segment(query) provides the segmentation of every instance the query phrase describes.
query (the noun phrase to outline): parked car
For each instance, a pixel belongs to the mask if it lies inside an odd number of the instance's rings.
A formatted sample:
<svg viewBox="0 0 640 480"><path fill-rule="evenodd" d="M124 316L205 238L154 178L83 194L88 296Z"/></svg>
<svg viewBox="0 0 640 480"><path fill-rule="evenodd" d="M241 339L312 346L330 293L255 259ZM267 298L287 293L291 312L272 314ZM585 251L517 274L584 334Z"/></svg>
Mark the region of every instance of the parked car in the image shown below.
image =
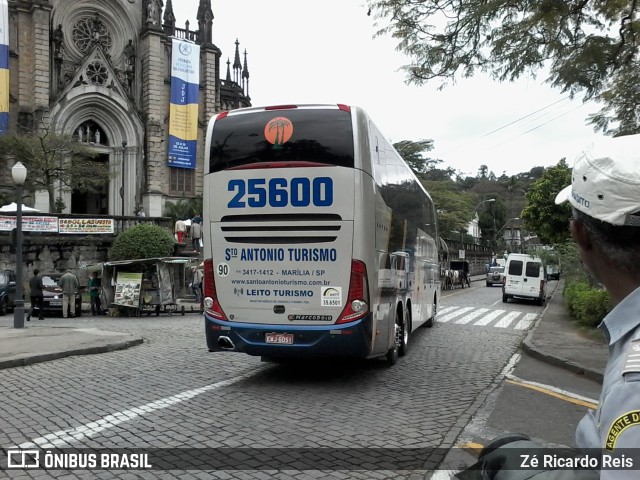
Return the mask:
<svg viewBox="0 0 640 480"><path fill-rule="evenodd" d="M504 272L505 268L498 266L489 267L486 277L486 286L488 287L496 285L502 286L504 277Z"/></svg>
<svg viewBox="0 0 640 480"><path fill-rule="evenodd" d="M560 269L558 265L547 265L546 270L547 281L548 280L559 280L560 276Z"/></svg>
<svg viewBox="0 0 640 480"><path fill-rule="evenodd" d="M61 288L58 285L59 280L63 274L59 273L52 273L42 275L43 289L43 300L44 312L47 314L57 314L63 316L62 299L63 297ZM76 293L75 300L75 313L76 317L81 316L82 298L82 293L83 287L80 287Z"/></svg>
<svg viewBox="0 0 640 480"><path fill-rule="evenodd" d="M13 311L16 288L16 279L15 272L9 270L0 271L0 315L4 315L8 312Z"/></svg>

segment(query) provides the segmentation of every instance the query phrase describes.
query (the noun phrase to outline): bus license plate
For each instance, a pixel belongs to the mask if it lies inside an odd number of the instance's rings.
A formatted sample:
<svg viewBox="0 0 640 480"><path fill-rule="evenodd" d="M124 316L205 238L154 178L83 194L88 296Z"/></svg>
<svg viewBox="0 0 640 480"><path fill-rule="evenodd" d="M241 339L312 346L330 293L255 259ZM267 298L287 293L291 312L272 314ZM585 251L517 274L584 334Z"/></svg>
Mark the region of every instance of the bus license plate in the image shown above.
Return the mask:
<svg viewBox="0 0 640 480"><path fill-rule="evenodd" d="M272 333L266 333L265 339L266 343L277 344L294 344L294 334Z"/></svg>

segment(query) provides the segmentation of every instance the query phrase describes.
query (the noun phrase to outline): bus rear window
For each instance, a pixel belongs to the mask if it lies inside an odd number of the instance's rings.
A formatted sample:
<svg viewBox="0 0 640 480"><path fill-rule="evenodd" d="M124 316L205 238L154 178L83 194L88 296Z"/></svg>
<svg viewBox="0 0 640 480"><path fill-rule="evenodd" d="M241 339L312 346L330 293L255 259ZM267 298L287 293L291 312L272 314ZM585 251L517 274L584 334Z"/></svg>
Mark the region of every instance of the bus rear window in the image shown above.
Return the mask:
<svg viewBox="0 0 640 480"><path fill-rule="evenodd" d="M350 112L337 109L299 109L263 111L235 115L229 115L215 122L211 139L209 173L256 163L287 162L312 162L353 168L354 164L353 136Z"/></svg>

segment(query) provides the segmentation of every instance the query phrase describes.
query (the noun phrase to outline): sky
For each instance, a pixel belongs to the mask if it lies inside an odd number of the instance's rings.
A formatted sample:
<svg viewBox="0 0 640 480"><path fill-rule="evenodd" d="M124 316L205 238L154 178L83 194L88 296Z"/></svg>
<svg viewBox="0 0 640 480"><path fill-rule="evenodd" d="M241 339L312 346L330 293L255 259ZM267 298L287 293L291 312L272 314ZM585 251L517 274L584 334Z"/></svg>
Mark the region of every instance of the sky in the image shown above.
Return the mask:
<svg viewBox="0 0 640 480"><path fill-rule="evenodd" d="M368 16L363 0L235 0L213 2L213 43L222 51L221 68L225 76L227 57L233 64L236 38L240 43L241 54L246 48L249 74L249 92L253 106L299 103L343 103L364 108L389 141L432 139L435 147L427 156L443 160L441 167L450 167L466 175L475 176L481 164L498 176L527 172L535 166L552 166L565 157L571 167L578 152L600 137L586 121L587 116L601 108L595 103L583 104L579 98L573 99L544 83L545 76L522 78L514 83L499 83L484 75L477 75L440 89L438 80L423 86L407 85L400 67L409 63L409 58L396 50L397 41L389 36L374 38L375 28L373 16ZM188 19L192 29L197 28L196 14L199 0L178 0L173 2L178 28Z"/></svg>

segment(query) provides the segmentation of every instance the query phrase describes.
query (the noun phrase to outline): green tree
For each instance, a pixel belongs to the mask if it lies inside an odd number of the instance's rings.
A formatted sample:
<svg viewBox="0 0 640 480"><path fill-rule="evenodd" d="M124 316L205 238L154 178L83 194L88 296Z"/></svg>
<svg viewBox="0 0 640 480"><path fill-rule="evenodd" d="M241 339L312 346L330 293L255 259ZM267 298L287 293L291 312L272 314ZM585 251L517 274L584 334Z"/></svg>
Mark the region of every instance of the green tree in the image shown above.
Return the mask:
<svg viewBox="0 0 640 480"><path fill-rule="evenodd" d="M179 219L184 220L192 218L198 214L202 214L203 201L201 195L200 197L185 199L181 199L174 202L167 202L165 205L165 216L170 217L174 223Z"/></svg>
<svg viewBox="0 0 640 480"><path fill-rule="evenodd" d="M423 180L422 183L433 199L436 209L440 234L443 238L459 238L459 232L466 229L473 213L476 197L474 194L459 189L451 179L440 181L435 181Z"/></svg>
<svg viewBox="0 0 640 480"><path fill-rule="evenodd" d="M567 204L555 205L555 197L559 191L571 183L571 170L565 159L561 159L556 166L547 168L540 179L535 181L525 196L525 206L520 216L526 229L537 233L540 240L546 244L562 244L569 240L568 221L572 210Z"/></svg>
<svg viewBox="0 0 640 480"><path fill-rule="evenodd" d="M547 82L572 96L579 92L584 92L584 100L595 99L605 107L590 119L596 129L609 134L640 133L638 106L640 102L640 71L637 67L640 49L639 20L640 3L636 0L598 1L580 0L544 0L527 2L515 1L457 0L427 1L401 0L367 0L370 10L381 23L377 23L378 35L390 34L399 40L398 48L411 58L411 64L404 66L409 81L419 85L437 77L445 83L455 80L457 76L471 77L477 70L486 72L500 81L512 81L522 76L533 74L544 68L549 70Z"/></svg>
<svg viewBox="0 0 640 480"><path fill-rule="evenodd" d="M171 256L173 253L175 240L171 233L164 228L150 223L146 223L137 225L126 230L118 235L108 253L108 257L111 261L162 257Z"/></svg>
<svg viewBox="0 0 640 480"><path fill-rule="evenodd" d="M32 131L21 134L5 135L0 136L0 156L10 169L9 162L22 162L28 170L25 186L32 191L43 190L48 193L49 206L50 212L56 212L56 187L59 187L58 193L71 191L88 192L99 191L110 177L109 163L95 161L96 152L85 144L77 141L71 136L56 133L47 128L38 131Z"/></svg>
<svg viewBox="0 0 640 480"><path fill-rule="evenodd" d="M424 173L435 168L442 160L424 157L423 153L433 150L433 140L429 139L427 140L420 140L416 141L404 140L393 144L393 146L412 169L416 173Z"/></svg>

